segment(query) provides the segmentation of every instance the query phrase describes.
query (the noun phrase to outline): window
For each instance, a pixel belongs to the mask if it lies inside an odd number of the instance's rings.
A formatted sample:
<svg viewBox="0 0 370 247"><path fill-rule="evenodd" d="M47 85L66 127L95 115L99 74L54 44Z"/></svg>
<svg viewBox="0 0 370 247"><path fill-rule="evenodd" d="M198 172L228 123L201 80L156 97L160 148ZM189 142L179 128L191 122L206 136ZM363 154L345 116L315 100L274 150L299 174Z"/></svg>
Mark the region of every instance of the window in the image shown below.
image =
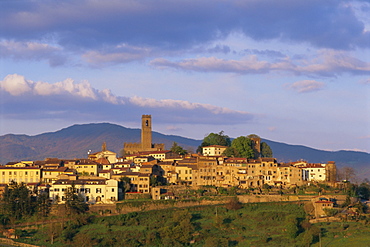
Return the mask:
<svg viewBox="0 0 370 247"><path fill-rule="evenodd" d="M61 190L59 188L55 188L55 191L58 192Z"/></svg>
<svg viewBox="0 0 370 247"><path fill-rule="evenodd" d="M86 188L85 191L85 193L90 193L90 188Z"/></svg>

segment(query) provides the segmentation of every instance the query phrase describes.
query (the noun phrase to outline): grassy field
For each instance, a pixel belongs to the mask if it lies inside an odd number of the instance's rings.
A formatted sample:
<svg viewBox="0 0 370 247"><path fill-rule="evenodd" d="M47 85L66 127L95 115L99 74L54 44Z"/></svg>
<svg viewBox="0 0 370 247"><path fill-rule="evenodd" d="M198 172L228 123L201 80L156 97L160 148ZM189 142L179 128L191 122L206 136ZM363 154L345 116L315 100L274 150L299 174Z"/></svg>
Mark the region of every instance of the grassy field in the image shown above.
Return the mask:
<svg viewBox="0 0 370 247"><path fill-rule="evenodd" d="M37 229L24 230L20 241L41 246L168 246L204 246L208 247L223 246L321 246L337 246L370 246L370 227L365 222L325 223L320 223L312 225L305 220L305 214L303 205L291 203L262 203L240 204L233 202L225 205L192 207L184 209L175 208L163 210L124 214L115 216L99 217L88 215L80 215L66 223L56 223Z"/></svg>

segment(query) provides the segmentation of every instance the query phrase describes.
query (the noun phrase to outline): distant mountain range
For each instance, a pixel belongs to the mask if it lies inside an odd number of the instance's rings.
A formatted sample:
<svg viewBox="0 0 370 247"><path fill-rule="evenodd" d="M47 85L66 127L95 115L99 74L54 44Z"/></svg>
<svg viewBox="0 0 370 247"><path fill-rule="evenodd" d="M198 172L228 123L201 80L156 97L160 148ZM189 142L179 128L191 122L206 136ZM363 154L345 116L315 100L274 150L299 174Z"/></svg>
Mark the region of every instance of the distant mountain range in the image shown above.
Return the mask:
<svg viewBox="0 0 370 247"><path fill-rule="evenodd" d="M107 142L107 149L115 152L119 154L123 147L123 142L140 142L141 130L137 129L126 128L115 124L105 123L99 123L95 124L90 124L74 125L55 132L45 133L33 136L8 134L0 137L0 163L4 164L10 161L33 160L43 160L49 157L68 159L81 158L86 158L89 150L96 152L101 150L101 146L103 142ZM325 163L328 161L335 161L338 167L348 166L355 168L360 178L370 178L370 154L365 152L345 151L335 151L335 152L319 150L299 145L291 145L268 140L264 140L272 149L275 157L280 162L284 162L295 161L303 159L313 163ZM154 143L164 143L169 150L174 142L186 149L194 152L202 141L173 135L165 135L154 131L152 135Z"/></svg>

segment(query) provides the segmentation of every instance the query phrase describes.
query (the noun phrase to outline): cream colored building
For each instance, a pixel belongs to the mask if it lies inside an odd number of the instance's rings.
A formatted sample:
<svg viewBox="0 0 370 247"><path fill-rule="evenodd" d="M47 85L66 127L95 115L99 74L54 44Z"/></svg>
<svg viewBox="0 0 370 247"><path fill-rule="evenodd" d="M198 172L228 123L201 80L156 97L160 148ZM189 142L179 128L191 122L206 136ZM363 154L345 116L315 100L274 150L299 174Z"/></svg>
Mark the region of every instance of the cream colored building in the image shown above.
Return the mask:
<svg viewBox="0 0 370 247"><path fill-rule="evenodd" d="M75 186L76 192L84 198L84 201L93 204L101 202L104 203L112 203L118 200L119 194L118 181L112 179L108 180L103 178L96 178L94 179L79 179L75 180L65 179L61 179L54 182L51 186L49 190L50 199L59 203L65 203L65 193L68 187Z"/></svg>
<svg viewBox="0 0 370 247"><path fill-rule="evenodd" d="M202 152L204 156L221 156L222 154L227 148L226 146L216 145L212 145L210 146L202 147Z"/></svg>

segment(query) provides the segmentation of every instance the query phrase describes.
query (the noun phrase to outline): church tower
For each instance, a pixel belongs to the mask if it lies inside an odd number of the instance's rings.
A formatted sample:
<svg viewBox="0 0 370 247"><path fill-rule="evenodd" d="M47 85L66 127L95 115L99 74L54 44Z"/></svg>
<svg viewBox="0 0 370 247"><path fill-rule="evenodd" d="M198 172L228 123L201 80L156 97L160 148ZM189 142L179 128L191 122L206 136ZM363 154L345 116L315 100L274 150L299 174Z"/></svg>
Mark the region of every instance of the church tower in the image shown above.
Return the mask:
<svg viewBox="0 0 370 247"><path fill-rule="evenodd" d="M148 150L152 148L152 128L151 115L142 115L142 120L141 139L141 145L143 150Z"/></svg>

